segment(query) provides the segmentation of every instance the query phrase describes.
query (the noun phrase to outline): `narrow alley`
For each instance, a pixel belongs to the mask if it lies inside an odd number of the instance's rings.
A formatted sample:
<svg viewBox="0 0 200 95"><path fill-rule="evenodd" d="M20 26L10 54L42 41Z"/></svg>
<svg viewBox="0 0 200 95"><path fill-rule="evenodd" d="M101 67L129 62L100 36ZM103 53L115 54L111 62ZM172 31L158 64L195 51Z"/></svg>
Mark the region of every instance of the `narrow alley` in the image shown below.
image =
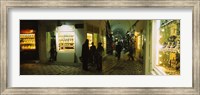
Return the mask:
<svg viewBox="0 0 200 95"><path fill-rule="evenodd" d="M20 75L180 75L180 20L21 20L20 23ZM131 61L127 59L132 59Z"/></svg>

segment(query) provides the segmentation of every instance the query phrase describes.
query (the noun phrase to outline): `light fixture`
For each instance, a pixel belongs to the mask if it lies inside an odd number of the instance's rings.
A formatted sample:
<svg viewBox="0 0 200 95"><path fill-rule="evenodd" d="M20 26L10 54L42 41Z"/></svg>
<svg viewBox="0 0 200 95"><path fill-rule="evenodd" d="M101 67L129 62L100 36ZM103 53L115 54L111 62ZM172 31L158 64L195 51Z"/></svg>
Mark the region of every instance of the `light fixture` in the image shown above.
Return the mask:
<svg viewBox="0 0 200 95"><path fill-rule="evenodd" d="M73 31L74 30L74 26L72 25L63 25L59 27L58 26L58 30L61 32L69 31Z"/></svg>
<svg viewBox="0 0 200 95"><path fill-rule="evenodd" d="M164 32L166 30L163 28L161 28L161 31Z"/></svg>

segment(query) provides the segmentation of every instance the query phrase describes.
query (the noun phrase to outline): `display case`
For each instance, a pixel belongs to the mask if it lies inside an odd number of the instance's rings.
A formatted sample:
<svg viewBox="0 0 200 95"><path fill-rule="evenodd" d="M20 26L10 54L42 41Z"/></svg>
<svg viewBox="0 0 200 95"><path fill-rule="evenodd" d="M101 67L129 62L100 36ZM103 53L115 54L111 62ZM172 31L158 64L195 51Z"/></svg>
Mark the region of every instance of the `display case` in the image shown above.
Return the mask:
<svg viewBox="0 0 200 95"><path fill-rule="evenodd" d="M20 46L21 50L35 50L36 48L35 33L33 30L22 30L20 36Z"/></svg>
<svg viewBox="0 0 200 95"><path fill-rule="evenodd" d="M159 51L159 61L158 66L160 66L165 73L169 75L180 75L180 28L180 24L178 20L171 20L167 21L163 21L161 28L160 34L160 38L159 42L161 46L160 50Z"/></svg>
<svg viewBox="0 0 200 95"><path fill-rule="evenodd" d="M74 33L72 32L73 33L69 32L71 33L60 32L59 34L58 32L58 50L61 51L65 51L69 49L74 49Z"/></svg>

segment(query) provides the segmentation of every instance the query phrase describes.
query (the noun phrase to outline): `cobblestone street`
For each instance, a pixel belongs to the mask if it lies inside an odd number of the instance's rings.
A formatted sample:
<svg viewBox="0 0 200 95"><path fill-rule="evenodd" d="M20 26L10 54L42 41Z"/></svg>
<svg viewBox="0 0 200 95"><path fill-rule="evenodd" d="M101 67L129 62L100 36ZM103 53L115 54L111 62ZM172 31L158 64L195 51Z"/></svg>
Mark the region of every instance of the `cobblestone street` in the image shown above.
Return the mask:
<svg viewBox="0 0 200 95"><path fill-rule="evenodd" d="M129 59L123 53L121 59L121 60L118 61L116 58L116 57L110 55L105 57L103 60L103 64L102 65L103 67L102 72L97 71L95 67L93 66L89 66L89 71L83 71L82 68L81 64L75 63L54 63L41 64L39 63L27 63L21 64L20 69L20 74L23 75L143 75L144 73L143 68L143 64L138 62L139 61L130 61L126 60Z"/></svg>

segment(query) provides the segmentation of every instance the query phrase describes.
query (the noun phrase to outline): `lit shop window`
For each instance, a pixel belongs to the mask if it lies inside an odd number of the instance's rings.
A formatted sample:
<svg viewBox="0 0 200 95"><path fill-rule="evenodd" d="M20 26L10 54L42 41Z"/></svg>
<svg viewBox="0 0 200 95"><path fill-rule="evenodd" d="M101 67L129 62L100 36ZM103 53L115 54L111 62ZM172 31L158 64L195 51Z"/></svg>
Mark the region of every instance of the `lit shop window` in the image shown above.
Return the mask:
<svg viewBox="0 0 200 95"><path fill-rule="evenodd" d="M104 35L103 40L103 47L106 51L106 37Z"/></svg>
<svg viewBox="0 0 200 95"><path fill-rule="evenodd" d="M178 20L161 20L160 36L159 43L161 47L160 46L159 53L158 64L157 64L166 74L171 75L180 75L180 24Z"/></svg>
<svg viewBox="0 0 200 95"><path fill-rule="evenodd" d="M75 45L74 47L74 32L58 32L58 50L61 51L65 51L70 49L74 49Z"/></svg>
<svg viewBox="0 0 200 95"><path fill-rule="evenodd" d="M57 51L61 52L74 51L75 47L75 33L74 26L72 25L63 25L56 28L56 39Z"/></svg>
<svg viewBox="0 0 200 95"><path fill-rule="evenodd" d="M35 35L35 31L31 29L27 29L25 30L21 30L20 33L20 46L21 50L35 50L36 48Z"/></svg>
<svg viewBox="0 0 200 95"><path fill-rule="evenodd" d="M92 45L93 39L93 35L91 33L87 33L87 38L89 41L89 47L93 46Z"/></svg>

